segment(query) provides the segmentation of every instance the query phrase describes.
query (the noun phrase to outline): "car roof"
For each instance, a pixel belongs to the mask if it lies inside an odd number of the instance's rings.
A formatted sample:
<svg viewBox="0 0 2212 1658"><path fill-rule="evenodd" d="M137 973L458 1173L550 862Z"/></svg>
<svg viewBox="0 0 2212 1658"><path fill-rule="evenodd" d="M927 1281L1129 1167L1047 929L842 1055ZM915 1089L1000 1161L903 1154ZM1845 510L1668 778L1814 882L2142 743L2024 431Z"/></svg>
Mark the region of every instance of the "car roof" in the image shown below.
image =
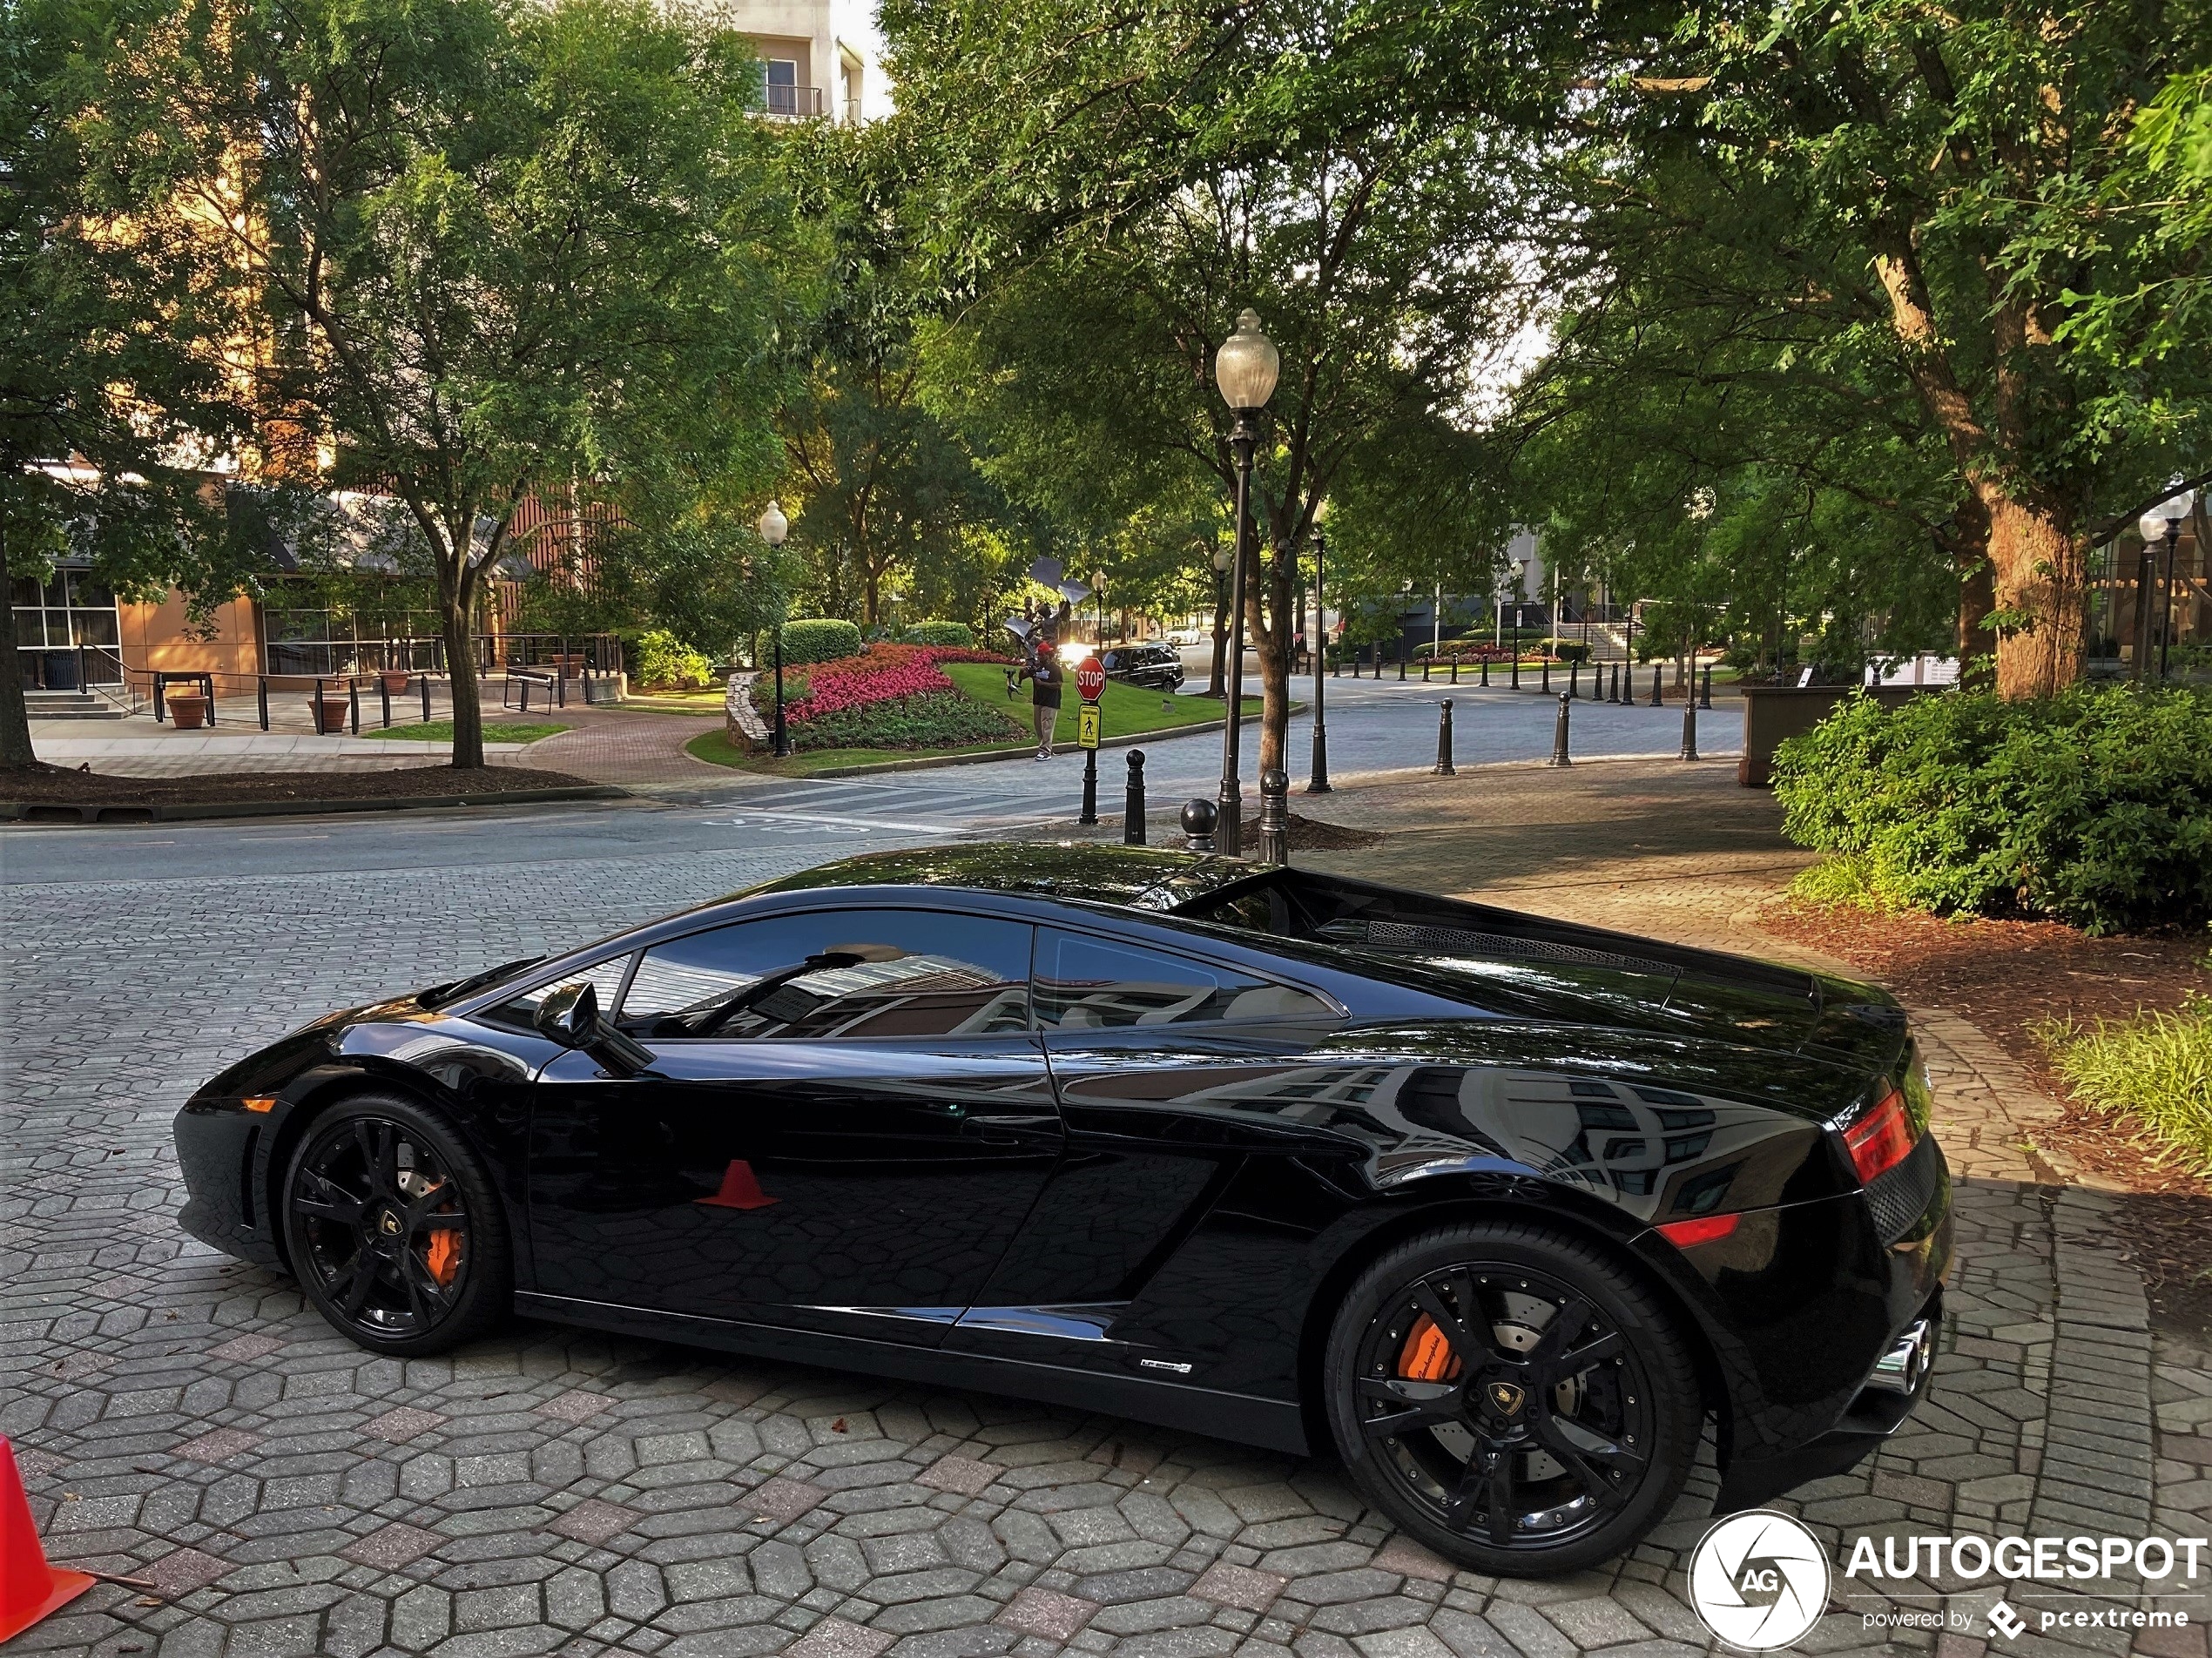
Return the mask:
<svg viewBox="0 0 2212 1658"><path fill-rule="evenodd" d="M835 861L732 893L730 900L833 887L901 886L940 886L1111 905L1164 913L1252 876L1254 866L1238 859L1170 849L1107 845L1000 842L967 844L880 852Z"/></svg>

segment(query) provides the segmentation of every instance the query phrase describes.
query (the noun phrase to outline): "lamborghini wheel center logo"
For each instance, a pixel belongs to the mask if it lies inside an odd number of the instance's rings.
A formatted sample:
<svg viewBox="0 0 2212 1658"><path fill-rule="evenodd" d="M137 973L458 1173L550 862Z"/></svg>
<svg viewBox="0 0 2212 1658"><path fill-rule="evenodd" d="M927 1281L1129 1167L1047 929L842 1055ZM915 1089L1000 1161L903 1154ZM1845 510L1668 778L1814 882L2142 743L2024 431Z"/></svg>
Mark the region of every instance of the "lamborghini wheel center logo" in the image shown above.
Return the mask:
<svg viewBox="0 0 2212 1658"><path fill-rule="evenodd" d="M1525 1399L1525 1392L1519 1385L1505 1382L1493 1382L1487 1385L1487 1398L1500 1414L1510 1418L1519 1414Z"/></svg>

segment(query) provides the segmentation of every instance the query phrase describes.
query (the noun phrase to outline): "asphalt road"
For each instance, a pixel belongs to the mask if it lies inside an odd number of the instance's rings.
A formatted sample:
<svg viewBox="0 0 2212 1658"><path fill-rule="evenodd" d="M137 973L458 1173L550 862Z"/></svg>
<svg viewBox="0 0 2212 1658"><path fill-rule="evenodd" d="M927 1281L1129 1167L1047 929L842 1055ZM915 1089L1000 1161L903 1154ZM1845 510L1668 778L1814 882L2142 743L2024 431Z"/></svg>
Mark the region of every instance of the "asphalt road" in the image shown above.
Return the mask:
<svg viewBox="0 0 2212 1658"><path fill-rule="evenodd" d="M1062 749L1049 764L1022 758L912 772L808 781L731 774L726 780L650 789L631 801L531 807L471 807L419 812L101 828L19 828L0 833L0 885L108 880L208 880L237 875L484 866L505 868L569 861L807 848L806 863L853 851L942 837L971 837L1073 817L1079 804L1082 756ZM1328 682L1325 698L1332 776L1341 784L1364 774L1429 768L1435 760L1440 703L1453 702L1455 763L1538 762L1550 754L1558 699L1536 693L1338 677ZM1217 731L1144 743L1149 814L1156 842L1170 837L1182 803L1217 789L1223 740ZM1682 710L1578 702L1572 709L1571 746L1576 758L1674 755L1681 742ZM1700 717L1700 751L1711 758L1737 752L1741 723L1734 704ZM1130 750L1100 752L1100 812L1120 813ZM1294 718L1290 741L1293 790L1303 790L1311 772L1311 711ZM1257 773L1257 727L1246 725L1243 759L1248 786Z"/></svg>

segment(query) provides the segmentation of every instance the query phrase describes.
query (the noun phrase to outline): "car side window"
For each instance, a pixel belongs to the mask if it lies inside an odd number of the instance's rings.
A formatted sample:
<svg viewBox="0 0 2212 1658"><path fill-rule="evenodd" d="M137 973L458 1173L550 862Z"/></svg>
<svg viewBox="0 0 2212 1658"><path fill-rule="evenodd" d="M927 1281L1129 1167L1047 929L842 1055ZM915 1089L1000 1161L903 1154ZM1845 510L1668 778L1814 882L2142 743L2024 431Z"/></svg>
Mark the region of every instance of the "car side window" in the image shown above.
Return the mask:
<svg viewBox="0 0 2212 1658"><path fill-rule="evenodd" d="M1045 929L1039 934L1034 1001L1038 1022L1042 1028L1065 1030L1268 1019L1333 1019L1336 1011L1317 995L1229 968L1133 946L1115 944L1083 935Z"/></svg>
<svg viewBox="0 0 2212 1658"><path fill-rule="evenodd" d="M565 974L501 1003L477 1016L496 1024L524 1030L534 1029L534 1018L539 1004L554 990L581 981L593 985L600 1008L606 1011L615 1006L635 953L628 951L581 971Z"/></svg>
<svg viewBox="0 0 2212 1658"><path fill-rule="evenodd" d="M668 1039L767 1040L999 1036L1027 1030L1030 928L1027 924L945 913L891 909L840 909L760 918L672 939L645 951L617 1014L619 1026L634 1034Z"/></svg>

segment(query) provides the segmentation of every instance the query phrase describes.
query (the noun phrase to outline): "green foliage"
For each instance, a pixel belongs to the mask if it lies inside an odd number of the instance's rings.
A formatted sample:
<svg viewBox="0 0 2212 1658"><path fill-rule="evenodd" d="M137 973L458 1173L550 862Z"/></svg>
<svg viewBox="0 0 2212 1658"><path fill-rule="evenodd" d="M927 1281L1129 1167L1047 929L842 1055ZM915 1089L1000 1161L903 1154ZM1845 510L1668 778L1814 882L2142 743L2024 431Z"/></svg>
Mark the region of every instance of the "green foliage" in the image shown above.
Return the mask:
<svg viewBox="0 0 2212 1658"><path fill-rule="evenodd" d="M974 648L976 643L974 630L966 623L947 620L931 619L914 623L904 630L902 642L927 645Z"/></svg>
<svg viewBox="0 0 2212 1658"><path fill-rule="evenodd" d="M1009 740L1021 735L1022 728L1008 716L955 690L937 691L828 712L788 727L795 750L865 747L911 750L972 746Z"/></svg>
<svg viewBox="0 0 2212 1658"><path fill-rule="evenodd" d="M781 629L783 663L786 668L809 664L859 656L864 648L861 632L856 624L836 618L799 618L783 623ZM765 669L773 662L773 639L765 633L756 643L755 663ZM788 679L786 691L791 695Z"/></svg>
<svg viewBox="0 0 2212 1658"><path fill-rule="evenodd" d="M2034 1031L2077 1095L2101 1109L2136 1118L2197 1174L2212 1173L2212 997L2191 994L2176 1012L2150 1010L2122 1021L2100 1021L2087 1030L2067 1022L2046 1022Z"/></svg>
<svg viewBox="0 0 2212 1658"><path fill-rule="evenodd" d="M1812 731L1783 745L1775 762L1775 790L1784 808L1784 832L1801 844L1844 856L1847 870L1823 879L1851 882L1869 900L1944 913L2046 917L2100 933L2203 924L2212 913L2212 690L2145 691L2074 689L2052 698L2008 703L1985 692L1920 695L1893 709L1855 695Z"/></svg>
<svg viewBox="0 0 2212 1658"><path fill-rule="evenodd" d="M671 507L720 509L768 475L775 448L768 415L780 381L771 345L789 307L786 258L805 256L774 163L774 138L755 116L759 63L745 36L644 0L558 0L543 7L486 0L238 0L214 17L152 7L124 36L98 90L100 160L140 191L127 216L135 230L196 241L202 283L260 308L256 393L283 414L264 434L295 476L312 472L321 440L335 446L338 482L360 482L402 500L433 559L448 651L464 653L482 584L511 553L523 503L597 498L634 523L657 528ZM456 766L481 764L475 710L466 707L453 750Z"/></svg>
<svg viewBox="0 0 2212 1658"><path fill-rule="evenodd" d="M1569 663L1581 663L1588 660L1592 649L1581 641L1548 636L1538 642L1538 650L1559 661Z"/></svg>
<svg viewBox="0 0 2212 1658"><path fill-rule="evenodd" d="M1885 912L1899 907L1878 891L1872 881L1871 860L1863 854L1840 853L1829 856L1797 873L1786 888L1791 896L1815 905Z"/></svg>
<svg viewBox="0 0 2212 1658"><path fill-rule="evenodd" d="M647 630L625 650L625 658L631 681L647 689L705 687L714 682L714 666L707 657L665 630Z"/></svg>

